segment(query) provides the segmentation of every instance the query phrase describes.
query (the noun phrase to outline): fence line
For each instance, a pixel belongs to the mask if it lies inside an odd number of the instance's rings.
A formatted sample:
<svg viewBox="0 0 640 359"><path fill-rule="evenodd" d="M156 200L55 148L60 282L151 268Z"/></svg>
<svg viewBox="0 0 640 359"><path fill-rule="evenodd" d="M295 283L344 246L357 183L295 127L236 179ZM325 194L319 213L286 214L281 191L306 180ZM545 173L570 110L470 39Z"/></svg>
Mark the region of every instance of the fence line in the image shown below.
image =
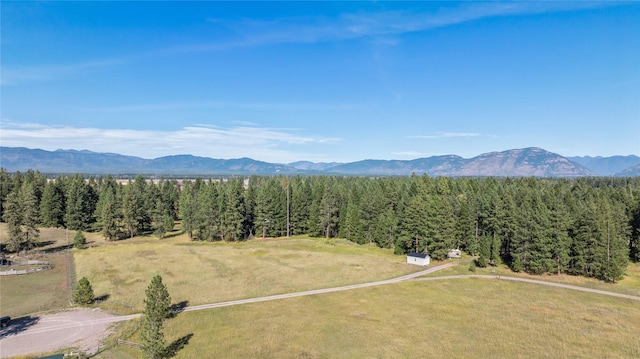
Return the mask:
<svg viewBox="0 0 640 359"><path fill-rule="evenodd" d="M42 265L42 267L27 269L19 270L13 269L6 271L0 271L0 276L19 275L24 275L38 272L54 268L49 262L33 260L29 260L31 261L14 263L12 264L17 265Z"/></svg>

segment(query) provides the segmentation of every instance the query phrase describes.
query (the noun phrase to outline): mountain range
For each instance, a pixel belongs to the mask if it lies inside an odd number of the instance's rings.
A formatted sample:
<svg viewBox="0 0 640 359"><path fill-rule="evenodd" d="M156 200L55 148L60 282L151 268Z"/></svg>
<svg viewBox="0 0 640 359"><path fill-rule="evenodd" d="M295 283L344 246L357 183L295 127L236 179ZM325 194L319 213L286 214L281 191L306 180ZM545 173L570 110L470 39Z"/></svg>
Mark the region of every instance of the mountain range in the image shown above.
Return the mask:
<svg viewBox="0 0 640 359"><path fill-rule="evenodd" d="M317 163L304 161L282 164L259 161L250 158L228 159L218 159L188 155L167 156L154 159L148 159L111 153L100 153L84 150L62 150L50 151L17 147L0 147L0 166L10 172L33 170L51 174L72 173L97 174L137 174L170 176L193 175L204 175L299 174L303 175L328 174L386 176L404 176L413 174L436 176L479 176L514 177L525 176L548 177L615 176L640 176L640 157L634 155L628 156L598 157L565 157L536 147L487 153L468 159L454 155L437 156L407 160L366 160L348 163Z"/></svg>

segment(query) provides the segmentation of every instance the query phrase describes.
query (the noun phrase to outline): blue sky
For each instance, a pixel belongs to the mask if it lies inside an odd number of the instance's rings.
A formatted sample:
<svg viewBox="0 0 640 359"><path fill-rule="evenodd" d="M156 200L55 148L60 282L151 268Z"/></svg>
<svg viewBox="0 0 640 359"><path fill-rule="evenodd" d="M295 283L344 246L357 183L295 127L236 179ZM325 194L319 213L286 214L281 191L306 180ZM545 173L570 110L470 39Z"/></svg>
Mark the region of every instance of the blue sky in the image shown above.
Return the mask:
<svg viewBox="0 0 640 359"><path fill-rule="evenodd" d="M267 2L1 2L0 144L45 149L84 149L153 158L174 154L189 154L217 158L247 158L284 163L299 160L347 162L365 159L408 159L454 153L467 158L486 152L537 146L567 156L640 154L640 2L627 2Z"/></svg>

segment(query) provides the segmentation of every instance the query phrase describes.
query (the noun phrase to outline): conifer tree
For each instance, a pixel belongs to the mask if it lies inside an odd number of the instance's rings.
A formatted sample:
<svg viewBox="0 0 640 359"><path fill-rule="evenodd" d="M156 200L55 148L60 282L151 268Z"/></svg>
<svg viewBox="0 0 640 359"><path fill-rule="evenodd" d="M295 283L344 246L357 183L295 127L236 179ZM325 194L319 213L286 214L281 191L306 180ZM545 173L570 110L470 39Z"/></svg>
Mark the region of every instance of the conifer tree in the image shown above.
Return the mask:
<svg viewBox="0 0 640 359"><path fill-rule="evenodd" d="M44 226L51 227L60 227L64 226L65 203L64 198L64 191L59 181L55 180L47 183L44 188L40 205L40 214L41 222Z"/></svg>
<svg viewBox="0 0 640 359"><path fill-rule="evenodd" d="M163 357L165 353L165 344L163 328L163 320L171 315L171 299L160 275L155 275L146 290L145 308L142 319L142 348L145 358L152 359L159 359Z"/></svg>
<svg viewBox="0 0 640 359"><path fill-rule="evenodd" d="M78 249L83 249L87 243L86 238L82 231L78 230L75 234L73 240L74 247Z"/></svg>
<svg viewBox="0 0 640 359"><path fill-rule="evenodd" d="M23 220L21 203L18 191L15 190L9 193L2 204L3 210L3 220L7 223L8 235L7 249L16 252L21 250L24 236L22 229Z"/></svg>
<svg viewBox="0 0 640 359"><path fill-rule="evenodd" d="M106 185L101 189L97 205L96 214L99 226L101 227L101 231L105 239L110 241L118 239L120 232L120 223L122 215L117 194L117 185L115 181L111 184Z"/></svg>
<svg viewBox="0 0 640 359"><path fill-rule="evenodd" d="M81 305L87 305L92 304L95 298L93 290L91 285L89 281L86 277L82 277L78 282L74 290L72 297L74 303Z"/></svg>

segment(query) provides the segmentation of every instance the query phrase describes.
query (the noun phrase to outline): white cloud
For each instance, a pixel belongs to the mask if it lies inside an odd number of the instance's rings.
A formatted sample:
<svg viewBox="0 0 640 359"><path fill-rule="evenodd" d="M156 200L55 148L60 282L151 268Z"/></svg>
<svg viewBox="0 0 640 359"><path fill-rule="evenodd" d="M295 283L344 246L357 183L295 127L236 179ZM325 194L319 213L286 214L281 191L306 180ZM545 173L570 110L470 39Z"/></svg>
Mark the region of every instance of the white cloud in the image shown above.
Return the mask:
<svg viewBox="0 0 640 359"><path fill-rule="evenodd" d="M133 130L123 129L104 129L85 127L59 126L50 126L3 121L0 130L0 141L3 146L37 148L48 150L65 149L85 149L98 152L111 152L148 158L154 158L168 155L183 154L225 159L232 158L248 157L264 161L284 163L304 159L318 159L325 157L320 154L312 155L298 151L308 145L338 142L340 139L297 135L290 129L243 126L225 128L218 127L190 126L174 131Z"/></svg>

